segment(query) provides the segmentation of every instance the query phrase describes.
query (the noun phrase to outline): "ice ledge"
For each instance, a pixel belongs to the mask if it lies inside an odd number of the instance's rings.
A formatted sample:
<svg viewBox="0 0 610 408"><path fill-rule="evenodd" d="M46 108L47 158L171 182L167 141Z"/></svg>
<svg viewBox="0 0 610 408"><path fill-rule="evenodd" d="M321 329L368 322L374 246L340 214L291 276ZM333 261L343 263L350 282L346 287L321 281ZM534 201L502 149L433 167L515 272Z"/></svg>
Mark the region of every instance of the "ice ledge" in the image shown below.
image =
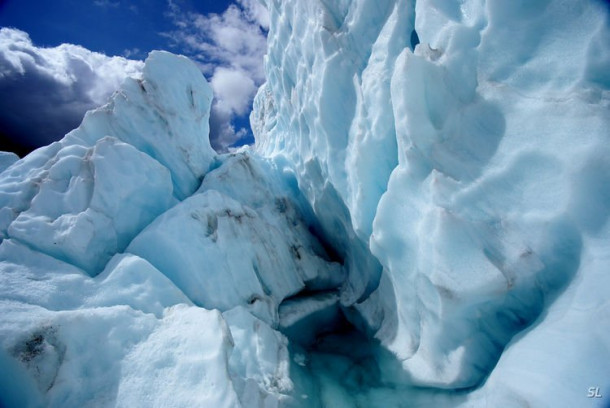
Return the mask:
<svg viewBox="0 0 610 408"><path fill-rule="evenodd" d="M198 187L202 177L208 170L215 156L209 141L209 114L213 96L211 88L196 65L186 57L176 55L163 51L152 51L146 59L141 78L128 78L107 105L87 113L81 125L62 140L63 144L77 144L91 146L104 136L113 136L147 154L158 161L170 171L174 187L174 195L179 199L183 199L191 195Z"/></svg>

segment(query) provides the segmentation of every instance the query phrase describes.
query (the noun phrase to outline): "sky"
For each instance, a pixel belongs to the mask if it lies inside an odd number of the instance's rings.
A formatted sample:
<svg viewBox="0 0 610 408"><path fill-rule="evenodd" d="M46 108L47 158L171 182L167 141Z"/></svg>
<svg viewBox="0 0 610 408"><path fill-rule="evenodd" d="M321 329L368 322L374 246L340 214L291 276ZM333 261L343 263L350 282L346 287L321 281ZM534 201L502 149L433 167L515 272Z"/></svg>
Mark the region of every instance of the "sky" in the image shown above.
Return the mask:
<svg viewBox="0 0 610 408"><path fill-rule="evenodd" d="M217 150L226 150L229 146L253 143L248 117L256 90L264 80L263 59L266 48L266 34L269 22L265 8L256 0L0 0L0 150L14 151L21 155L60 138L79 124L85 111L104 104L126 76L136 75L142 68L142 62L151 50L162 49L187 56L195 61L214 90L215 97L210 120L210 140Z"/></svg>

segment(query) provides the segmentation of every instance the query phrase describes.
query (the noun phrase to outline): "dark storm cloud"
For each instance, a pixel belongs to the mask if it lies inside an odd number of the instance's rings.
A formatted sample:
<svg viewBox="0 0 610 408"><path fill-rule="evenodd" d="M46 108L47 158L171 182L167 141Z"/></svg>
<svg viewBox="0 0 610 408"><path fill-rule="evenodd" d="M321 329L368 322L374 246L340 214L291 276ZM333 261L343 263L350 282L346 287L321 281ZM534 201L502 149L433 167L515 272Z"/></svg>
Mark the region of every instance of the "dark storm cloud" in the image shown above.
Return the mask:
<svg viewBox="0 0 610 408"><path fill-rule="evenodd" d="M125 77L139 75L143 62L130 60L120 57L109 57L102 54L92 52L81 47L67 44L52 48L39 48L33 45L27 34L16 29L2 28L0 32L0 150L14 150L22 155L32 149L60 139L68 132L78 126L85 112L106 102L109 96L118 88Z"/></svg>

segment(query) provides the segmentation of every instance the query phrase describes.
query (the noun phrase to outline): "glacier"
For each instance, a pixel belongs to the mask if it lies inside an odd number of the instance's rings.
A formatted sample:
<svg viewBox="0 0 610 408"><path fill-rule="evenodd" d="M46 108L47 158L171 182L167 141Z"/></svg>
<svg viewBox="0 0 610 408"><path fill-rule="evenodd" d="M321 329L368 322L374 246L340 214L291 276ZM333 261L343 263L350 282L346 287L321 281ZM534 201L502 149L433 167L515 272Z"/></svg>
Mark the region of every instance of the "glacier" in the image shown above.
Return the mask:
<svg viewBox="0 0 610 408"><path fill-rule="evenodd" d="M61 140L19 159L11 153L0 153L0 407L212 406L217 407L605 407L610 397L610 275L610 143L610 13L606 3L595 1L409 0L263 1L270 14L265 83L258 90L250 120L257 143L218 155L208 141L212 90L193 62L160 50L150 54L140 75L126 80L107 104L86 114L80 126Z"/></svg>

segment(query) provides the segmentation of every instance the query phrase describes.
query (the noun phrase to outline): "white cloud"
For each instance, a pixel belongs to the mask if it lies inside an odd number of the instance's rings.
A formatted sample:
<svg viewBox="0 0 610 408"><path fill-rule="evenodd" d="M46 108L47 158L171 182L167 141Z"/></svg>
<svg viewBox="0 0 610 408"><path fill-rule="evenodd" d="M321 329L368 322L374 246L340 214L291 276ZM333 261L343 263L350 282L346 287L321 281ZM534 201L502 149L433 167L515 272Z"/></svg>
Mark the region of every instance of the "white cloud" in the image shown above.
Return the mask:
<svg viewBox="0 0 610 408"><path fill-rule="evenodd" d="M236 131L231 124L234 118L245 115L250 107L257 87L265 80L263 65L263 57L266 51L266 31L269 26L268 10L257 0L237 0L237 4L232 4L221 14L203 14L183 11L175 0L168 0L170 15L176 27L174 31L163 34L170 39L174 46L186 51L189 57L194 58L210 80L216 96L211 115L211 141L214 146L226 146L246 136L247 131L243 128Z"/></svg>
<svg viewBox="0 0 610 408"><path fill-rule="evenodd" d="M204 63L212 62L218 65L232 67L249 73L253 80L258 83L264 81L263 58L266 51L266 30L268 26L267 10L255 0L239 0L239 5L232 4L221 14L212 13L207 15L191 12L184 12L174 0L169 0L170 16L178 29L168 33L164 33L176 46L184 48L191 53L191 57Z"/></svg>
<svg viewBox="0 0 610 408"><path fill-rule="evenodd" d="M253 97L257 88L252 78L245 72L238 69L218 67L215 71L211 81L211 85L218 100L217 105L220 110L231 114L240 116L246 114L249 107L249 102Z"/></svg>
<svg viewBox="0 0 610 408"><path fill-rule="evenodd" d="M248 132L246 128L235 129L231 122L235 116L242 116L247 114L253 96L256 92L257 88L252 78L245 72L237 69L218 67L215 71L211 81L211 85L216 96L216 100L212 107L210 121L211 144L217 151L226 151L229 147L247 136Z"/></svg>
<svg viewBox="0 0 610 408"><path fill-rule="evenodd" d="M250 21L256 21L260 26L266 30L270 29L269 28L269 15L268 11L264 5L258 0L236 0L244 9Z"/></svg>
<svg viewBox="0 0 610 408"><path fill-rule="evenodd" d="M0 121L2 125L2 137L19 138L21 143L36 147L57 140L79 124L84 114L87 110L105 103L110 95L116 90L127 76L139 76L144 62L131 60L121 57L111 57L90 51L80 46L65 44L51 48L40 48L33 45L27 33L12 28L1 28L0 33Z"/></svg>

